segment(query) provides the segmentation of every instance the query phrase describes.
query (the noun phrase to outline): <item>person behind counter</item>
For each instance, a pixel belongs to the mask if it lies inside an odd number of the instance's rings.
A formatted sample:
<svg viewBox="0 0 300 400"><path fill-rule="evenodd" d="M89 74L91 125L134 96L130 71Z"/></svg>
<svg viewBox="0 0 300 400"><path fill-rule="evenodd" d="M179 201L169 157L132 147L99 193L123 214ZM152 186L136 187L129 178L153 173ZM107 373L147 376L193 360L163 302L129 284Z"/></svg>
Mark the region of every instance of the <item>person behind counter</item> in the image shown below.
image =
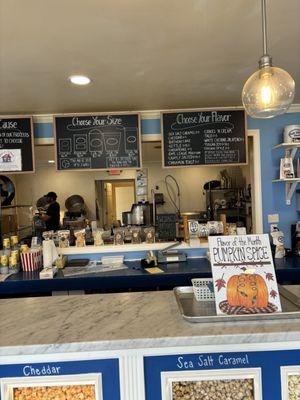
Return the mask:
<svg viewBox="0 0 300 400"><path fill-rule="evenodd" d="M60 227L60 206L58 202L56 201L57 197L56 193L54 192L50 192L44 196L47 200L48 206L45 214L40 215L40 217L45 223L47 232L48 231L52 230L57 231Z"/></svg>

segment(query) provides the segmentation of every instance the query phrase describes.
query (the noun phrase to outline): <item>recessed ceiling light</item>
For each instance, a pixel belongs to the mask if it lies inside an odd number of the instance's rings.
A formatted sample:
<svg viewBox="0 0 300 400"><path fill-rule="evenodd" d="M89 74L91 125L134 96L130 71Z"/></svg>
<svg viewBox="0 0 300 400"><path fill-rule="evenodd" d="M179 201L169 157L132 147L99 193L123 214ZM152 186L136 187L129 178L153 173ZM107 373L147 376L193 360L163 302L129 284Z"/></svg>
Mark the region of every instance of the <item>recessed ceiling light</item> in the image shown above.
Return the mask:
<svg viewBox="0 0 300 400"><path fill-rule="evenodd" d="M76 85L88 85L91 81L92 80L88 77L83 75L74 75L69 77L70 82Z"/></svg>
<svg viewBox="0 0 300 400"><path fill-rule="evenodd" d="M49 165L50 164L54 164L56 162L53 160L48 160Z"/></svg>

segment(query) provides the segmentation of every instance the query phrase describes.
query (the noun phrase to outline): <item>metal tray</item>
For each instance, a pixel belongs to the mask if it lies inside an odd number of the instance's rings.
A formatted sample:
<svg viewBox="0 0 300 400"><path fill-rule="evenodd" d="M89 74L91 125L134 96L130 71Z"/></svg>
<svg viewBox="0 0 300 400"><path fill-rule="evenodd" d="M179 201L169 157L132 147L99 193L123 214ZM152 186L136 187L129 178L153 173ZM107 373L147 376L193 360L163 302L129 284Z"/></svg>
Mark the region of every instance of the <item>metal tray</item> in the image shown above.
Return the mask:
<svg viewBox="0 0 300 400"><path fill-rule="evenodd" d="M282 312L280 313L264 314L238 315L216 315L215 301L196 301L193 292L193 286L175 287L174 290L175 297L181 314L186 321L195 323L200 322L215 322L238 321L265 320L296 319L300 319L300 299L295 295L283 287L279 285L279 291L281 300Z"/></svg>

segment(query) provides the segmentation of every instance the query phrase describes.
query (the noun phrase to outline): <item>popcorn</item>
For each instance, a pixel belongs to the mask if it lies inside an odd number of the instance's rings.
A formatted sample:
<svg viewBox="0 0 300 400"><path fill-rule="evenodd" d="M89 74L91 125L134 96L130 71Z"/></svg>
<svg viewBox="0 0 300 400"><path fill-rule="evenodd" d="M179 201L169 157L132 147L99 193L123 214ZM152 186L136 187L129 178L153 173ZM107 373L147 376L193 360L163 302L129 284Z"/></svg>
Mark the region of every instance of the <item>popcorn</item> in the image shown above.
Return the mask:
<svg viewBox="0 0 300 400"><path fill-rule="evenodd" d="M14 388L13 393L13 399L16 400L74 400L96 400L95 391L95 385L69 385L67 386L48 386L30 387L26 387Z"/></svg>
<svg viewBox="0 0 300 400"><path fill-rule="evenodd" d="M300 398L300 375L290 375L288 378L288 386L289 400L299 400Z"/></svg>
<svg viewBox="0 0 300 400"><path fill-rule="evenodd" d="M220 380L198 381L180 381L172 383L172 400L220 400L224 399L237 400L254 400L254 384L253 379L232 379L228 380Z"/></svg>

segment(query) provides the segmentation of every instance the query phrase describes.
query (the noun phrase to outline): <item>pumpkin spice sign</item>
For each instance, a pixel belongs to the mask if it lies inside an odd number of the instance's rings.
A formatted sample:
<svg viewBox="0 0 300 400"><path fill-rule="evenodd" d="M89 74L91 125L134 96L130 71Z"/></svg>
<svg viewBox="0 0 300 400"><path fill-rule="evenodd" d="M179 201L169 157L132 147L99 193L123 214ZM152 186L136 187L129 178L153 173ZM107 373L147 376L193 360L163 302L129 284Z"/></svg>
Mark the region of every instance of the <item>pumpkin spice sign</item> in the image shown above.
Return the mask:
<svg viewBox="0 0 300 400"><path fill-rule="evenodd" d="M209 243L212 270L217 314L252 314L280 312L281 308L280 299L268 235L264 234L261 235L221 236L209 236Z"/></svg>

